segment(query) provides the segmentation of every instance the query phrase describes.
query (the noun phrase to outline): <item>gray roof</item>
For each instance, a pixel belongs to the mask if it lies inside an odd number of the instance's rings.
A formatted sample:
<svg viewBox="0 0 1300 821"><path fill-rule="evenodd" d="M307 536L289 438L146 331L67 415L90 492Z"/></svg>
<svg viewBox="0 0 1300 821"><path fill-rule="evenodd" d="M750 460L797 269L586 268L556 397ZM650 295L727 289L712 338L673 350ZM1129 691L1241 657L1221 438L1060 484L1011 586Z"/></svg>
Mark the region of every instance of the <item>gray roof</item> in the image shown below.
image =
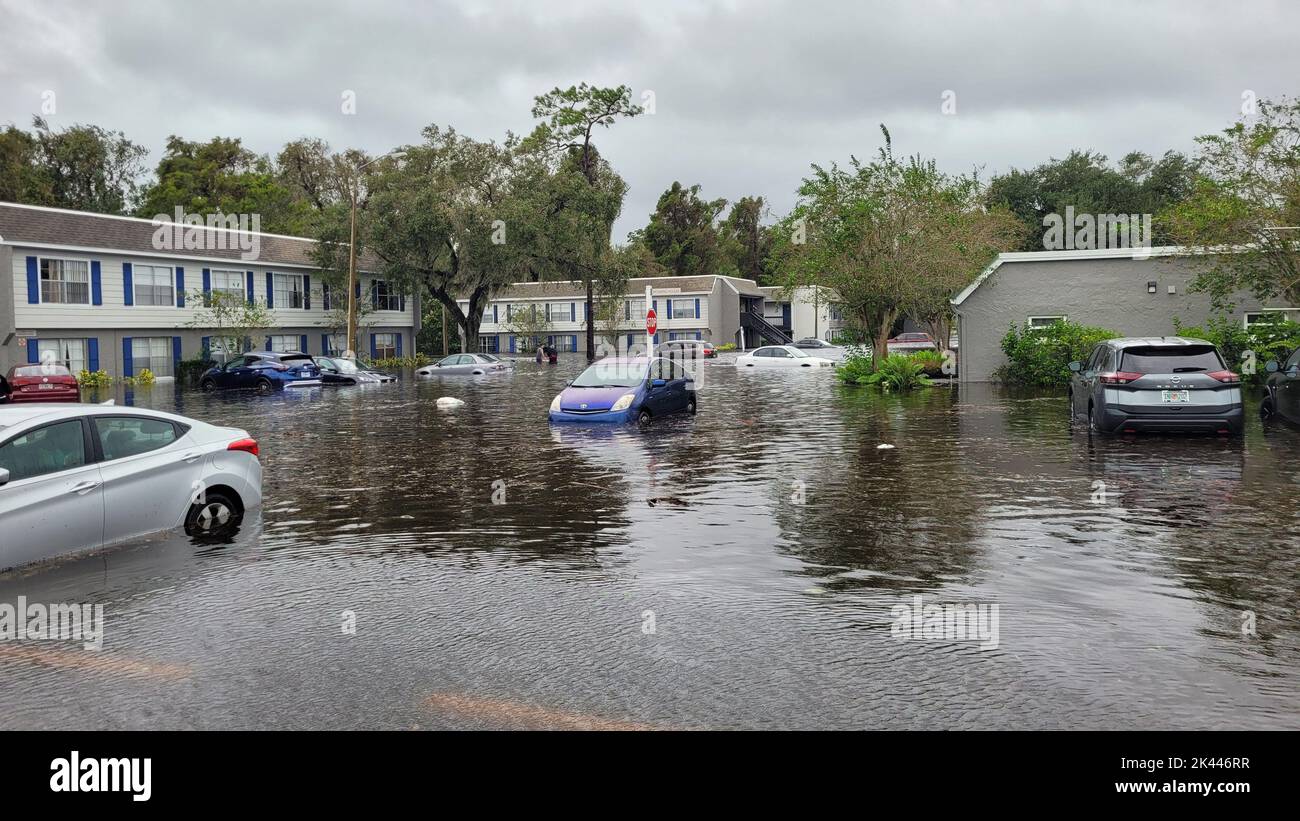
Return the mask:
<svg viewBox="0 0 1300 821"><path fill-rule="evenodd" d="M69 246L102 250L109 253L166 254L170 256L210 259L216 261L228 259L243 261L239 241L242 235L247 245L253 232L238 232L194 227L202 239L203 250L155 248L154 238L157 226L150 220L0 202L0 238L9 245L35 244ZM258 258L246 261L264 265L288 265L316 267L310 254L316 242L309 238L293 237L257 232ZM372 253L363 253L357 267L369 271L378 271L381 263ZM178 226L188 232L191 226Z"/></svg>

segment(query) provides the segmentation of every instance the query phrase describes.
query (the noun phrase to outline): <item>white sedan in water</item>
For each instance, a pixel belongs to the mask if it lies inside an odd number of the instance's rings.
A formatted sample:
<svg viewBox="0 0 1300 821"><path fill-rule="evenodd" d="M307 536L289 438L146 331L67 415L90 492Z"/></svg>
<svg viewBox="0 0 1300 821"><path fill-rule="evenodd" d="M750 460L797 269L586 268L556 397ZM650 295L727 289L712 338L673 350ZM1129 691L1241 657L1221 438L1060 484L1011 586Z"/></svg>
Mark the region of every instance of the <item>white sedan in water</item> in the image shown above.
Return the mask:
<svg viewBox="0 0 1300 821"><path fill-rule="evenodd" d="M792 345L760 347L735 359L735 365L740 368L752 367L761 368L814 368L830 367L835 364L830 360L814 356Z"/></svg>
<svg viewBox="0 0 1300 821"><path fill-rule="evenodd" d="M103 405L34 404L0 406L0 569L85 551L182 526L192 535L224 536L236 528L245 511L262 505L259 447L246 431L212 425L182 416L139 408Z"/></svg>

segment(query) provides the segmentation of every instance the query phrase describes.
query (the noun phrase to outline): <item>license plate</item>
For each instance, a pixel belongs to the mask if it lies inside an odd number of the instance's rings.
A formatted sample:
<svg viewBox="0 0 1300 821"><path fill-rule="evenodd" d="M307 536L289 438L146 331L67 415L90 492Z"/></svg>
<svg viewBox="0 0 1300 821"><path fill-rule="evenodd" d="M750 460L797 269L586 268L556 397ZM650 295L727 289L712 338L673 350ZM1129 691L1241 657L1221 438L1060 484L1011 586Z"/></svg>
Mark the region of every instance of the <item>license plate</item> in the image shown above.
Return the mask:
<svg viewBox="0 0 1300 821"><path fill-rule="evenodd" d="M1162 392L1162 399L1164 403L1190 403L1190 392L1187 390L1166 390Z"/></svg>
<svg viewBox="0 0 1300 821"><path fill-rule="evenodd" d="M51 390L57 387L53 384L46 383L42 383L37 386L41 390Z"/></svg>

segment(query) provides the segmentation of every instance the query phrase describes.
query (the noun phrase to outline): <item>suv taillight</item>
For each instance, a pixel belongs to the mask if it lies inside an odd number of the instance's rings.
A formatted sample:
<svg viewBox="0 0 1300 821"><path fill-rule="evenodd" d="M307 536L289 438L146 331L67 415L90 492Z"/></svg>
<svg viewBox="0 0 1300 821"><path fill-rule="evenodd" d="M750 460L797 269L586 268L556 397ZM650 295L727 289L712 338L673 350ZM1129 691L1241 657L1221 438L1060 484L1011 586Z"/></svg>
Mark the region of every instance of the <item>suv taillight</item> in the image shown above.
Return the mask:
<svg viewBox="0 0 1300 821"><path fill-rule="evenodd" d="M240 451L249 453L255 457L259 457L259 445L255 439L245 438L230 443L227 448L228 451Z"/></svg>
<svg viewBox="0 0 1300 821"><path fill-rule="evenodd" d="M1141 378L1145 374L1132 372L1112 372L1100 374L1098 377L1103 384L1126 384Z"/></svg>
<svg viewBox="0 0 1300 821"><path fill-rule="evenodd" d="M1234 372L1225 370L1206 373L1206 375L1219 381L1224 383L1235 384L1240 383L1240 376Z"/></svg>

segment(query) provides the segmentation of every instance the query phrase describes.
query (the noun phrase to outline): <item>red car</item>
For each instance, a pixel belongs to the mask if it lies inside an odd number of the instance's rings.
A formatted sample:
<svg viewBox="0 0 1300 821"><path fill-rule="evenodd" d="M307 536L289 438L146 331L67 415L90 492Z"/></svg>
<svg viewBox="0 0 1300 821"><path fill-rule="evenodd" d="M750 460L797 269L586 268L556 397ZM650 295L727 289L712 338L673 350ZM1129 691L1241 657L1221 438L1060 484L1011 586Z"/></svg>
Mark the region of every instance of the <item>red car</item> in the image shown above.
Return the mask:
<svg viewBox="0 0 1300 821"><path fill-rule="evenodd" d="M891 351L903 351L912 352L920 350L935 350L939 348L929 333L919 332L906 332L887 340L887 348Z"/></svg>
<svg viewBox="0 0 1300 821"><path fill-rule="evenodd" d="M11 368L6 379L0 379L0 401L7 401L12 403L27 402L80 402L80 391L76 379L68 369L61 365L27 364Z"/></svg>

